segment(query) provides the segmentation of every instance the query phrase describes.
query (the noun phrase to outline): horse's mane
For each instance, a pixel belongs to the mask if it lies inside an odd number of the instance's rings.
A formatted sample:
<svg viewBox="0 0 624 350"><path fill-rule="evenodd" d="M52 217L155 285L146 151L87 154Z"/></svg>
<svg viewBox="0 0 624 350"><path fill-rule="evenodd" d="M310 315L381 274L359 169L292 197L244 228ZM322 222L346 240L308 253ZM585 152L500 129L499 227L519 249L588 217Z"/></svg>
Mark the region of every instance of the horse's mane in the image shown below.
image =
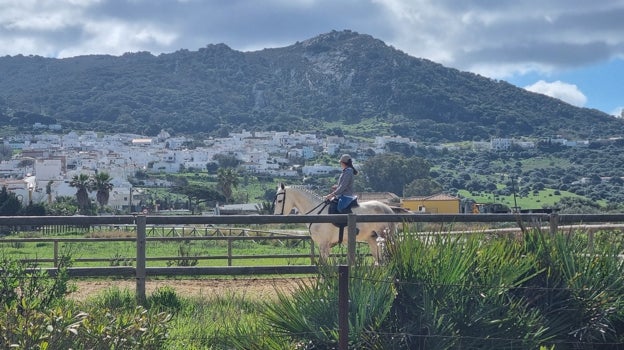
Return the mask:
<svg viewBox="0 0 624 350"><path fill-rule="evenodd" d="M305 195L309 199L312 201L321 201L323 200L322 196L312 190L308 187L303 185L291 185L286 187L296 190L301 193Z"/></svg>

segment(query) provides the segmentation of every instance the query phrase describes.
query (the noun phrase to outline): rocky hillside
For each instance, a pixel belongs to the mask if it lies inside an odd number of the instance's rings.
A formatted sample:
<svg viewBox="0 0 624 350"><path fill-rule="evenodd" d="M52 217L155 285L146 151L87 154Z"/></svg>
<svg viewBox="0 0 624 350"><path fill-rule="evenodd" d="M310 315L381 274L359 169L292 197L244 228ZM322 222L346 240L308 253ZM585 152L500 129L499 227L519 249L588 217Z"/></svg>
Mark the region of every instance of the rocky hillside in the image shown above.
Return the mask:
<svg viewBox="0 0 624 350"><path fill-rule="evenodd" d="M97 55L58 59L29 56L0 57L0 125L24 127L38 121L45 123L58 122L66 128L138 132L152 135L164 128L175 133L220 135L233 130L298 130L372 135L376 133L391 133L426 141L486 140L493 136L541 136L560 135L577 138L620 135L624 129L624 122L599 111L574 107L559 100L528 92L503 81L497 81L454 69L423 59L412 57L370 36L348 31L334 31L286 47L247 52L233 50L224 44L210 45L196 51L183 50L156 56L146 52L130 53L120 56Z"/></svg>

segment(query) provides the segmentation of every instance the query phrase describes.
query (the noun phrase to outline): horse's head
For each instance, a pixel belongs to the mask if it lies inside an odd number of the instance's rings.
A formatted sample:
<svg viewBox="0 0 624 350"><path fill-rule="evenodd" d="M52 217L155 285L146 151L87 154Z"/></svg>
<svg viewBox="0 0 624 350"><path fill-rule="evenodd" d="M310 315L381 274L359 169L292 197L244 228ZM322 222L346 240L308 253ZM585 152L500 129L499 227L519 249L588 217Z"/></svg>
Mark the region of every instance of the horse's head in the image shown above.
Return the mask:
<svg viewBox="0 0 624 350"><path fill-rule="evenodd" d="M286 196L286 189L284 184L280 183L277 189L277 191L274 200L274 215L283 215L285 214Z"/></svg>

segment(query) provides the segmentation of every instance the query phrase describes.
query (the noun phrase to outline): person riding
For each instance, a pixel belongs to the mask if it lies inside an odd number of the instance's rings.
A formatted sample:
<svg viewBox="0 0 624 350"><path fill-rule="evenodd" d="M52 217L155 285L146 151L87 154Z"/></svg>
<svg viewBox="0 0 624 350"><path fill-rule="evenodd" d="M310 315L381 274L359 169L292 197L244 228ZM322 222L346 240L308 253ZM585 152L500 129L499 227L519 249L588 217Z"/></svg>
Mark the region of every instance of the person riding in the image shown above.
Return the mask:
<svg viewBox="0 0 624 350"><path fill-rule="evenodd" d="M351 155L347 154L343 154L339 159L342 170L341 174L336 185L332 186L332 192L324 197L327 200L337 199L339 203L338 210L342 210L340 201L342 197L349 202L344 204L348 205L353 200L354 196L353 188L354 178L359 172L353 166Z"/></svg>

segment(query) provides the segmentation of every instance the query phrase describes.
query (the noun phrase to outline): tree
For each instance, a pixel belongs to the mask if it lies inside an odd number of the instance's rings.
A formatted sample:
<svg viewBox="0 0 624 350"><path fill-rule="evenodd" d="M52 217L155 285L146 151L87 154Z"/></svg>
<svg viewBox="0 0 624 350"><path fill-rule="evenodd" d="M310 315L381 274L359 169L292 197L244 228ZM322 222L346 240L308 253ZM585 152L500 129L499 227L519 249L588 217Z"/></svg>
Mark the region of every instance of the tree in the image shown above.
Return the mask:
<svg viewBox="0 0 624 350"><path fill-rule="evenodd" d="M422 158L418 157L410 157L408 158L396 153L379 154L371 158L363 165L362 170L367 184L370 189L374 191L387 191L402 195L406 185L417 179L426 179L430 177L429 171L430 167L429 162Z"/></svg>
<svg viewBox="0 0 624 350"><path fill-rule="evenodd" d="M20 212L20 215L29 216L45 216L46 214L46 209L44 205L40 203L33 204L31 203L25 207L24 206Z"/></svg>
<svg viewBox="0 0 624 350"><path fill-rule="evenodd" d="M392 142L388 142L385 147L388 151L388 152L401 154L407 157L413 156L414 154L414 146L411 145L406 143Z"/></svg>
<svg viewBox="0 0 624 350"><path fill-rule="evenodd" d="M28 168L33 166L34 164L34 160L32 159L26 158L28 159L22 159L17 165L18 168Z"/></svg>
<svg viewBox="0 0 624 350"><path fill-rule="evenodd" d="M0 144L0 160L8 160L11 158L13 151L9 145L5 145L4 143L2 144Z"/></svg>
<svg viewBox="0 0 624 350"><path fill-rule="evenodd" d="M184 186L180 186L173 188L174 192L182 194L188 197L190 203L196 204L190 207L191 211L194 215L195 211L195 208L199 206L202 203L210 203L215 204L218 202L225 202L225 196L220 192L212 186L203 185L201 184L192 183Z"/></svg>
<svg viewBox="0 0 624 350"><path fill-rule="evenodd" d="M3 186L0 192L0 216L12 216L16 215L22 208L20 201L14 193L8 191L6 186Z"/></svg>
<svg viewBox="0 0 624 350"><path fill-rule="evenodd" d="M219 168L217 176L217 185L219 189L225 197L226 203L232 199L232 188L237 188L239 184L239 174L235 169L231 168Z"/></svg>
<svg viewBox="0 0 624 350"><path fill-rule="evenodd" d="M96 199L99 204L101 208L108 204L110 193L114 185L111 182L112 179L108 173L104 172L98 172L93 179L93 189L97 191L96 194Z"/></svg>
<svg viewBox="0 0 624 350"><path fill-rule="evenodd" d="M217 154L213 156L213 160L217 162L220 168L235 168L241 164L241 162L235 155L231 154Z"/></svg>
<svg viewBox="0 0 624 350"><path fill-rule="evenodd" d="M557 203L557 207L562 214L596 214L603 213L604 209L597 203L591 200L585 198L577 197L564 197Z"/></svg>
<svg viewBox="0 0 624 350"><path fill-rule="evenodd" d="M88 194L93 188L93 183L91 178L86 174L81 174L73 176L69 184L71 187L75 187L77 190L76 194L76 198L79 208L81 214L86 214L90 206Z"/></svg>
<svg viewBox="0 0 624 350"><path fill-rule="evenodd" d="M404 196L427 196L436 194L442 192L442 186L434 180L428 179L415 179L406 186Z"/></svg>
<svg viewBox="0 0 624 350"><path fill-rule="evenodd" d="M75 197L71 196L58 196L53 203L47 205L47 214L54 216L70 216L76 214L78 211L78 207L77 202Z"/></svg>

